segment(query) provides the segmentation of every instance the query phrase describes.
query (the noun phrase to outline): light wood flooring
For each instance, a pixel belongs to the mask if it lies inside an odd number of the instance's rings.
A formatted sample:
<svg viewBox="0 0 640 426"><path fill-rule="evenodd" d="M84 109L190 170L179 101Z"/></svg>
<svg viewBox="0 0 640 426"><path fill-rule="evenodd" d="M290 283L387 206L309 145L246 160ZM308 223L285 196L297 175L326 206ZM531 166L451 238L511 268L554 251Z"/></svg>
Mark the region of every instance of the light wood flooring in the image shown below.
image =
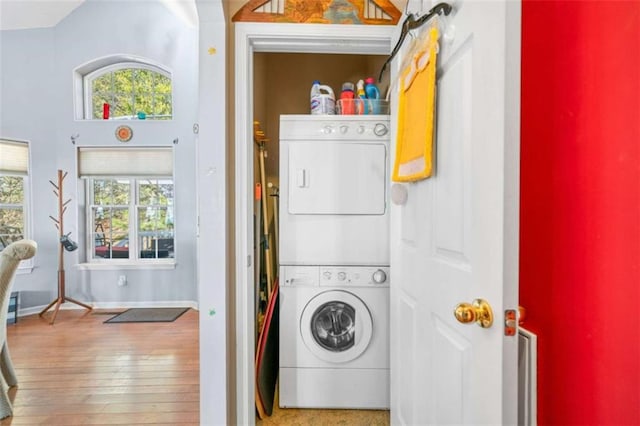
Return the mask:
<svg viewBox="0 0 640 426"><path fill-rule="evenodd" d="M133 425L142 424L190 426L199 424L199 386L198 313L191 309L174 322L160 323L138 323L102 324L113 316L80 310L60 310L54 325L36 315L19 318L17 324L7 326L7 336L11 355L19 382L18 387L10 390L14 406L14 416L0 421L0 425Z"/></svg>
<svg viewBox="0 0 640 426"><path fill-rule="evenodd" d="M191 309L172 323L102 323L114 315L103 311L61 310L53 327L48 320L35 315L19 318L17 324L7 326L7 337L19 384L9 391L14 405L14 416L1 420L0 425L164 425L187 426L199 424L199 387L198 312ZM362 410L317 410L279 409L276 402L273 415L256 423L262 426L285 425L389 425L388 411Z"/></svg>

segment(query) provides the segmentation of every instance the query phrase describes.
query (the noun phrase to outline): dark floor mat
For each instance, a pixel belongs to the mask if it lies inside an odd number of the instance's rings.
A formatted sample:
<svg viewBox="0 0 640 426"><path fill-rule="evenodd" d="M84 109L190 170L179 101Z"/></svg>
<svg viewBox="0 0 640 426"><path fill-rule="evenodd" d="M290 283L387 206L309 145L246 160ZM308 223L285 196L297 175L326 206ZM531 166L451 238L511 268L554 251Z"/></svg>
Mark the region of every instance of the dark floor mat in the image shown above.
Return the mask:
<svg viewBox="0 0 640 426"><path fill-rule="evenodd" d="M170 322L174 321L184 313L190 309L188 308L131 308L105 321L105 323L115 323L138 322Z"/></svg>

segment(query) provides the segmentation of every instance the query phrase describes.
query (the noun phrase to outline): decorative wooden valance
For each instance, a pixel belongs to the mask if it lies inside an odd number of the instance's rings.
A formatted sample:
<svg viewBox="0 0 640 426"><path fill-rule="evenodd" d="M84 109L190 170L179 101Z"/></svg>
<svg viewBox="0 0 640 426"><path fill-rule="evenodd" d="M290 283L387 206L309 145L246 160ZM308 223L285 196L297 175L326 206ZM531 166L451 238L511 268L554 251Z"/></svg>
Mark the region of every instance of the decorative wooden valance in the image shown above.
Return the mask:
<svg viewBox="0 0 640 426"><path fill-rule="evenodd" d="M396 25L402 13L388 0L256 0L249 0L233 17L232 22L258 22L291 23L347 24L376 25Z"/></svg>

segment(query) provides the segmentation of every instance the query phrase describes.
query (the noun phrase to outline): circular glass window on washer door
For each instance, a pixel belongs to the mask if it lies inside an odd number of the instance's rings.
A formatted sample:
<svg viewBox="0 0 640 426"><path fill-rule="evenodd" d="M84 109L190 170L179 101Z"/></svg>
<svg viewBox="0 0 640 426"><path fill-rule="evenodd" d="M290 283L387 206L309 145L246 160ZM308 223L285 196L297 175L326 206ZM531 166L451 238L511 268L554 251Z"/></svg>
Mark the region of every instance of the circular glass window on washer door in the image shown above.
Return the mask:
<svg viewBox="0 0 640 426"><path fill-rule="evenodd" d="M323 360L336 363L342 363L350 361L361 355L369 344L372 336L373 321L369 310L361 299L349 292L338 290L333 290L319 294L310 300L302 313L301 324L301 333L306 346L310 351Z"/></svg>

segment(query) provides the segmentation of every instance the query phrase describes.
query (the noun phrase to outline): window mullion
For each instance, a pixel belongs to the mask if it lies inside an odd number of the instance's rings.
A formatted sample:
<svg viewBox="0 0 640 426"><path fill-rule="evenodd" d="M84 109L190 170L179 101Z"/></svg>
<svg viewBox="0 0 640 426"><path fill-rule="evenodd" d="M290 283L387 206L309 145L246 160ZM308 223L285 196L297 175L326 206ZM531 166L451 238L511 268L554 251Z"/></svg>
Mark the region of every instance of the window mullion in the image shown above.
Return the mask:
<svg viewBox="0 0 640 426"><path fill-rule="evenodd" d="M95 207L95 203L93 187L93 179L87 179L85 184L86 186L86 192L88 195L88 202L86 202L85 213L89 220L87 221L89 224L89 232L87 232L87 243L85 244L86 250L86 259L94 259L95 241L95 231L93 231L95 228L95 219L93 213L93 208Z"/></svg>
<svg viewBox="0 0 640 426"><path fill-rule="evenodd" d="M157 110L156 107L156 92L157 76L156 74L152 74L152 78L151 97L151 107L152 111L150 113L155 119Z"/></svg>
<svg viewBox="0 0 640 426"><path fill-rule="evenodd" d="M22 179L23 191L23 203L22 207L23 225L23 238L29 238L31 234L31 225L30 227L31 220L30 215L31 217L30 208L31 210L29 199L30 201L30 196L29 189L30 185L28 179L30 178L27 176ZM30 259L29 262L32 266L33 259Z"/></svg>
<svg viewBox="0 0 640 426"><path fill-rule="evenodd" d="M110 91L109 95L110 99L110 106L109 117L115 116L116 108L115 81L115 74L114 72L110 72Z"/></svg>
<svg viewBox="0 0 640 426"><path fill-rule="evenodd" d="M134 118L137 114L138 109L136 105L135 99L136 87L136 75L137 69L132 69L131 73L132 79L132 83L131 102L132 108L131 113Z"/></svg>
<svg viewBox="0 0 640 426"><path fill-rule="evenodd" d="M139 260L138 237L138 214L137 210L138 200L138 192L137 188L138 184L136 179L130 179L130 193L129 214L130 218L129 233L129 257L133 260Z"/></svg>

